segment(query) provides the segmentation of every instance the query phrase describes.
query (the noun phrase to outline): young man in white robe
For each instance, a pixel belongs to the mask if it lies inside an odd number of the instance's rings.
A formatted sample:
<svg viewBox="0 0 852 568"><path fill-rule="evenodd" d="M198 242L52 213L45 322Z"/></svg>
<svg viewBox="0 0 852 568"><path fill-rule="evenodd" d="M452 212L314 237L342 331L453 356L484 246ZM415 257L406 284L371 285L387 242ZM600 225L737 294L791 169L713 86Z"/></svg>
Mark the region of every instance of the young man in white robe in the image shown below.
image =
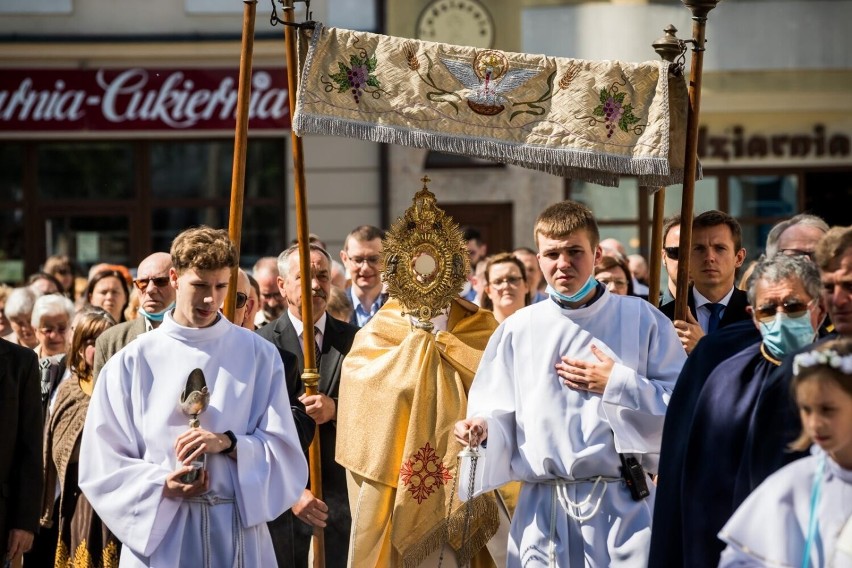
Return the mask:
<svg viewBox="0 0 852 568"><path fill-rule="evenodd" d="M173 241L171 252L173 263L169 276L176 293L176 305L157 330L140 336L106 362L95 387L83 433L79 477L80 487L102 520L123 544L119 566L275 566L275 556L266 523L296 503L307 481L307 468L292 418L282 360L274 346L252 332L232 324L217 311L226 293L231 269L237 265L237 252L225 231L202 227L186 230ZM199 427L191 429L178 401L194 368L202 370L210 395L208 408L198 416ZM207 461L195 481L187 482L180 477L193 470L192 462Z"/></svg>
<svg viewBox="0 0 852 568"><path fill-rule="evenodd" d="M601 254L597 224L590 210L576 202L565 201L547 208L536 221L535 234L540 265L548 284L549 299L522 309L504 321L492 336L475 377L469 396L467 419L455 425L457 441L482 445L475 470L475 495L516 479L524 482L510 529L508 567L647 567L654 493L648 474L656 472L665 411L677 377L686 357L671 322L649 303L636 297L613 295L592 278L594 266ZM644 472L634 470L638 484L645 480L650 495L635 501L622 475L621 454L643 466ZM463 495L467 490L471 460L466 458L459 485Z"/></svg>

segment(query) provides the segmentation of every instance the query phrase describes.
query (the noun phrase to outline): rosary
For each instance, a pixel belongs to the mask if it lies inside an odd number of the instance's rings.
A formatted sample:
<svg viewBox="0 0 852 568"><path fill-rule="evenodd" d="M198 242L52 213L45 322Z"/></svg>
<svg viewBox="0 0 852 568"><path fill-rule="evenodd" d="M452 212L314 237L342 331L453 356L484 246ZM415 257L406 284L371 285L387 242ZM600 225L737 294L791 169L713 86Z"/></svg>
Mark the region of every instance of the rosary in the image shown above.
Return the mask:
<svg viewBox="0 0 852 568"><path fill-rule="evenodd" d="M468 484L468 499L464 506L465 507L462 537L462 544L459 551L463 556L469 558L473 555L465 554L465 548L470 546L467 540L470 528L470 524L473 511L472 508L473 496L475 488L475 478L477 463L481 454L478 449L478 436L475 436L473 430L470 431L469 445L457 454L456 475L454 478L448 506L446 524L448 533L450 520L452 511L452 506L456 493L457 484L462 462L464 458L470 458L471 463ZM442 568L444 552L443 546L439 557L438 568ZM449 534L447 535L447 542L449 542ZM469 566L469 562L465 565Z"/></svg>

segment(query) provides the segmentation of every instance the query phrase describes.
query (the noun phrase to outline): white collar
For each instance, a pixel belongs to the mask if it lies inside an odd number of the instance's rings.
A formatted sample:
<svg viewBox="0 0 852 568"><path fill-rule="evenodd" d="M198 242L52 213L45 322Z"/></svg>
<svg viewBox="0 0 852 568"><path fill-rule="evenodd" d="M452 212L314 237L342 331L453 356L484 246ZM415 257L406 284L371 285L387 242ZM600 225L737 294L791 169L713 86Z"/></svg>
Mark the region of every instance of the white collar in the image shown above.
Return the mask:
<svg viewBox="0 0 852 568"><path fill-rule="evenodd" d="M298 337L302 337L304 326L302 321L294 316L288 308L286 312L295 330ZM321 336L324 336L327 320L327 312L324 312L319 319L313 326L319 330Z"/></svg>
<svg viewBox="0 0 852 568"><path fill-rule="evenodd" d="M704 296L693 286L693 291L695 302L695 306L696 310L700 307L706 304L713 303L708 299ZM732 286L728 293L717 303L722 304L726 308L731 298L735 288L736 287Z"/></svg>

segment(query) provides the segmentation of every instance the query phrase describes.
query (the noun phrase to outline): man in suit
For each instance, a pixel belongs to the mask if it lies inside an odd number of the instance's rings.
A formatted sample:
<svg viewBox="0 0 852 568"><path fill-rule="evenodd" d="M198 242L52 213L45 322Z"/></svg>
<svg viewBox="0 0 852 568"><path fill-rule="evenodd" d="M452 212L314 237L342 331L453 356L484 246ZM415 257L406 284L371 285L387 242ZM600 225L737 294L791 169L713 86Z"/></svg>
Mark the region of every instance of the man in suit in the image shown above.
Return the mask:
<svg viewBox="0 0 852 568"><path fill-rule="evenodd" d="M96 342L96 350L92 376L96 377L109 358L138 336L159 326L166 312L173 307L175 300L175 290L169 282L169 271L172 266L170 253L156 252L145 258L139 265L134 283L140 295L139 317L133 320L115 325L100 335Z"/></svg>
<svg viewBox="0 0 852 568"><path fill-rule="evenodd" d="M269 525L280 567L289 566L286 549L293 547L296 567L307 568L309 546L314 527L323 527L325 532L326 567L346 566L351 520L348 500L345 470L335 462L337 402L342 362L344 357L349 351L358 328L328 316L326 309L331 283L331 258L324 249L316 245L310 245L311 279L314 333L308 333L307 340L314 340L319 348L319 394L299 397L319 427L323 499L319 501L307 488L297 504L285 514L294 516L292 533L288 534L280 518ZM279 277L278 282L282 295L287 299L288 309L277 319L257 332L283 350L295 353L298 359L300 372L304 370L302 304L298 245L293 245L278 256Z"/></svg>
<svg viewBox="0 0 852 568"><path fill-rule="evenodd" d="M746 293L734 287L736 271L744 262L747 252L742 246L742 232L739 224L732 216L717 210L709 210L695 217L693 221L692 247L690 253L690 275L692 282L688 291L689 314L686 321L674 319L674 301L667 303L659 309L672 320L686 352L690 354L701 338L717 329L738 321L750 319Z"/></svg>
<svg viewBox="0 0 852 568"><path fill-rule="evenodd" d="M38 525L43 486L42 437L42 416L37 357L33 350L0 339L0 509L0 557L4 561L16 561L31 548Z"/></svg>
<svg viewBox="0 0 852 568"><path fill-rule="evenodd" d="M347 291L354 307L354 311L349 323L362 328L387 300L387 295L383 291L383 285L381 280L382 240L384 233L381 229L367 224L356 228L347 236L340 257L350 276L351 284Z"/></svg>

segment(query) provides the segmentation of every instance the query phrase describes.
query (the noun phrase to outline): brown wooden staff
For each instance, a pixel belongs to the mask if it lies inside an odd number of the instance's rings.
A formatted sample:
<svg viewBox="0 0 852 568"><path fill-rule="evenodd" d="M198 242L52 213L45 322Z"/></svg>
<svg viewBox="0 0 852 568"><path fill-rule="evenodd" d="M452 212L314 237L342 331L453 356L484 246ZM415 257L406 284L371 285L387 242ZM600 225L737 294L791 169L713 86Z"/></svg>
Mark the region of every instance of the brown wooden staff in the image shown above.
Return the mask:
<svg viewBox="0 0 852 568"><path fill-rule="evenodd" d="M676 298L675 299L675 319L687 321L688 301L689 263L691 247L695 181L697 169L697 153L701 87L707 15L717 4L719 0L681 0L684 5L691 10L693 23L691 44L693 48L688 89L689 101L682 201Z"/></svg>
<svg viewBox="0 0 852 568"><path fill-rule="evenodd" d="M318 394L319 375L316 365L315 342L309 339L314 335L308 332L313 326L310 254L302 139L291 129L291 141L294 169L294 186L301 281L303 333L303 349L305 365L302 377L307 396ZM295 113L298 88L296 40L295 36L293 0L285 0L283 8L286 58L290 112L291 120ZM317 499L322 499L322 483L319 430L317 426L309 450L310 490ZM313 548L314 568L325 568L324 532L322 528L315 527L313 534Z"/></svg>
<svg viewBox="0 0 852 568"><path fill-rule="evenodd" d="M649 276L649 292L648 299L654 306L659 306L660 300L660 276L662 268L662 251L663 247L662 232L666 189L663 185L654 193L653 208L653 219L652 230ZM654 42L652 46L662 59L672 64L682 51L682 42L676 38L677 29L673 25L669 25L664 31L665 35Z"/></svg>
<svg viewBox="0 0 852 568"><path fill-rule="evenodd" d="M240 251L244 198L245 169L250 99L256 4L256 0L244 0L244 7L236 122L229 221L229 235L235 246L238 260ZM231 271L228 292L225 299L224 314L229 320L234 321L236 305L236 294L238 283L238 266Z"/></svg>

